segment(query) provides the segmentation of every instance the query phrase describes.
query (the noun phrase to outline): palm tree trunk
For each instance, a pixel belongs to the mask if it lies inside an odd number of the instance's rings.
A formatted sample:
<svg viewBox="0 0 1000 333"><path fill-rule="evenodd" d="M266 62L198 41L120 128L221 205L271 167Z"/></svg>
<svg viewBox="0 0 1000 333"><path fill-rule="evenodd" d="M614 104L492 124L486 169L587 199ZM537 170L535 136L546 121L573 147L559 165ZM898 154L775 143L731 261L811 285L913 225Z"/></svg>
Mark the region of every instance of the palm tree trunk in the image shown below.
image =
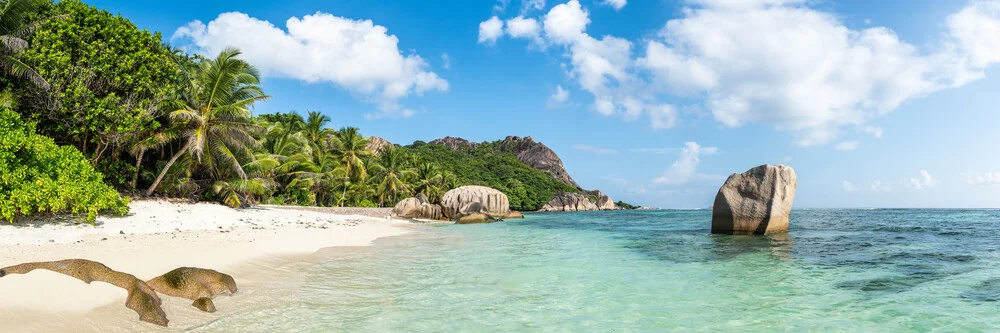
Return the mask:
<svg viewBox="0 0 1000 333"><path fill-rule="evenodd" d="M140 171L141 164L144 156L145 150L146 149L141 149L137 157L136 168L131 185L132 191L135 192L137 188L137 182Z"/></svg>
<svg viewBox="0 0 1000 333"><path fill-rule="evenodd" d="M193 142L189 141L185 146L172 157L164 167L154 182L151 186L146 192L146 196L150 196L156 189L171 166L175 163L177 159L189 149Z"/></svg>
<svg viewBox="0 0 1000 333"><path fill-rule="evenodd" d="M345 177L344 182L344 188L340 202L340 207L344 207L344 205L346 201L346 193L348 185L349 179L349 177Z"/></svg>

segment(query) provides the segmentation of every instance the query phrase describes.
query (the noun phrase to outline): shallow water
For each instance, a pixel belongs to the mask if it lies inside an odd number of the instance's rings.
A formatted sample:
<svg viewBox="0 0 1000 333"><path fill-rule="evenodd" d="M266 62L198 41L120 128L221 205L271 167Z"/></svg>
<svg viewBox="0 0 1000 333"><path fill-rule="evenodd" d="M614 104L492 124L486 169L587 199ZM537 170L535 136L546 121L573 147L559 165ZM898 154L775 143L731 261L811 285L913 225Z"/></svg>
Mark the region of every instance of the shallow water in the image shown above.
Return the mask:
<svg viewBox="0 0 1000 333"><path fill-rule="evenodd" d="M636 211L530 214L523 220L484 225L421 226L411 235L380 240L372 247L327 250L313 257L317 265L301 265L256 294L256 304L191 330L197 332L309 332L332 331L370 332L537 331L568 332L728 332L886 332L890 331L939 332L995 331L1000 329L1000 210L797 210L792 213L790 234L770 237L740 237L709 235L710 211Z"/></svg>

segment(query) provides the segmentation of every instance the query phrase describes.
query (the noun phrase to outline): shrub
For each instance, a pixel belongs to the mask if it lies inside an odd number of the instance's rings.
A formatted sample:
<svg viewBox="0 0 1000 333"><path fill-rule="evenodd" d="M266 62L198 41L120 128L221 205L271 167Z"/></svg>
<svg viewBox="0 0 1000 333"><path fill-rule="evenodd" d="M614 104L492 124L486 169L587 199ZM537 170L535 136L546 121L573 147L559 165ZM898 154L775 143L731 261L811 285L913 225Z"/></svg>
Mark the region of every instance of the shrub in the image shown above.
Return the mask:
<svg viewBox="0 0 1000 333"><path fill-rule="evenodd" d="M19 216L28 216L44 212L59 213L86 214L86 220L93 223L99 212L111 212L118 215L123 215L128 212L128 200L122 197L112 188L104 183L102 174L96 171L79 150L70 146L58 146L52 139L35 133L34 125L23 123L18 114L6 108L0 108L0 219L12 222Z"/></svg>

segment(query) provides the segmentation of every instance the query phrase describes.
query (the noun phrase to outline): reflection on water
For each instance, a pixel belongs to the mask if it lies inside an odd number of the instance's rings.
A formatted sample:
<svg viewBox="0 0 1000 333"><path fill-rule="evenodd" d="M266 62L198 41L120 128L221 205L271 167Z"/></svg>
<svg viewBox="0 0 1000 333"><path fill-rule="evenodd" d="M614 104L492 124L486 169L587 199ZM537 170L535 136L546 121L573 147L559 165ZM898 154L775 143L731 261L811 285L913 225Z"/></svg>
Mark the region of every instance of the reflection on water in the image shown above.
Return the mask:
<svg viewBox="0 0 1000 333"><path fill-rule="evenodd" d="M995 210L797 210L792 213L790 234L755 237L710 235L709 211L614 212L531 214L524 220L485 225L455 226L420 226L414 235L379 240L374 247L328 250L313 256L314 265L298 266L284 278L277 277L254 297L260 303L200 327L194 331L361 331L365 332L506 331L746 332L801 331L992 331L1000 326L1000 269L997 248L1000 244L1000 214Z"/></svg>

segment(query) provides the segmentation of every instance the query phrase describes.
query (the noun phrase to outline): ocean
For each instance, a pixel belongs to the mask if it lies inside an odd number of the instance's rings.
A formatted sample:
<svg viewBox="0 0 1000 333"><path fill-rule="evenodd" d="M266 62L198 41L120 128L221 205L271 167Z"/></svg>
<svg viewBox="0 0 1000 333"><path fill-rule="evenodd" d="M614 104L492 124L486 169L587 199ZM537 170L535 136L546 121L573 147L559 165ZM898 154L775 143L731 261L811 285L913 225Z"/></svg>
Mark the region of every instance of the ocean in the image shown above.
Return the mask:
<svg viewBox="0 0 1000 333"><path fill-rule="evenodd" d="M796 209L791 213L789 234L762 237L710 235L711 211L702 210L629 211L527 214L526 219L479 225L415 225L413 234L377 240L376 246L326 250L311 257L313 264L298 266L262 290L250 291L258 304L191 330L197 332L767 332L987 332L1000 329L1000 210L843 209Z"/></svg>

